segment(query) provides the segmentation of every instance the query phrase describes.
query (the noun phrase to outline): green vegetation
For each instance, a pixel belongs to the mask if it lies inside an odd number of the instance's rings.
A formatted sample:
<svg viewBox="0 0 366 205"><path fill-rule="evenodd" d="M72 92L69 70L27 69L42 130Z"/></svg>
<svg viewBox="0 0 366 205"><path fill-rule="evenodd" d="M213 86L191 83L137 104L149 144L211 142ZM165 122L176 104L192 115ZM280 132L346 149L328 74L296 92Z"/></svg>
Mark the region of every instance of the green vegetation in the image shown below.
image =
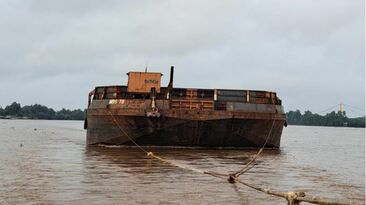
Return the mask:
<svg viewBox="0 0 366 205"><path fill-rule="evenodd" d="M45 106L37 104L33 105L27 105L22 107L19 103L15 102L11 103L13 104L7 106L4 108L0 108L0 117L5 118L14 118L37 119L60 120L84 120L85 112L85 110L83 111L79 109L73 110L63 109L59 111L56 111L51 108L49 108Z"/></svg>
<svg viewBox="0 0 366 205"><path fill-rule="evenodd" d="M334 112L334 111L325 115L324 116L307 111L303 114L298 110L294 111L290 111L286 113L287 117L287 121L289 125L302 125L323 126L338 126L359 127L365 127L365 117L353 118L349 118L347 117L345 112Z"/></svg>

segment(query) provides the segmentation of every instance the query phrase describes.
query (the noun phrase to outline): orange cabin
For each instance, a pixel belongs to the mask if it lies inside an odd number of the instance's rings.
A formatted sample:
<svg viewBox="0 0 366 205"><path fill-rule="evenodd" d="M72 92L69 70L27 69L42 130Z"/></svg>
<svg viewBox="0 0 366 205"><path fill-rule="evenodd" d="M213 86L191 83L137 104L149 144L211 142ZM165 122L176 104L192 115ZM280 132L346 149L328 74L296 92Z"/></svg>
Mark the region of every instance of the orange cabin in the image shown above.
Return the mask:
<svg viewBox="0 0 366 205"><path fill-rule="evenodd" d="M127 72L128 78L128 86L127 90L128 92L139 93L149 93L151 90L151 88L155 88L156 92L160 93L161 82L161 78L162 74L161 73L147 72L129 72L128 74Z"/></svg>

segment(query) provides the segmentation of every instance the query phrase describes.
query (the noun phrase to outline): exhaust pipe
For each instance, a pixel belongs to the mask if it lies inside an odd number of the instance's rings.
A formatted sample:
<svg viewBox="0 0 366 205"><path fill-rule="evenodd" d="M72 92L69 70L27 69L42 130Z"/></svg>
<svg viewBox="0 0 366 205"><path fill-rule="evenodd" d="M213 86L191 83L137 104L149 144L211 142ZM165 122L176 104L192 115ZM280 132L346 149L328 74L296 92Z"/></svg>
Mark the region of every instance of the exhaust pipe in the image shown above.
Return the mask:
<svg viewBox="0 0 366 205"><path fill-rule="evenodd" d="M173 88L173 84L174 72L174 66L171 66L170 75L170 79L168 87L171 89Z"/></svg>
<svg viewBox="0 0 366 205"><path fill-rule="evenodd" d="M167 96L166 96L168 100L170 97L170 93L172 92L173 86L174 70L174 66L171 66L170 75L170 80L168 85Z"/></svg>

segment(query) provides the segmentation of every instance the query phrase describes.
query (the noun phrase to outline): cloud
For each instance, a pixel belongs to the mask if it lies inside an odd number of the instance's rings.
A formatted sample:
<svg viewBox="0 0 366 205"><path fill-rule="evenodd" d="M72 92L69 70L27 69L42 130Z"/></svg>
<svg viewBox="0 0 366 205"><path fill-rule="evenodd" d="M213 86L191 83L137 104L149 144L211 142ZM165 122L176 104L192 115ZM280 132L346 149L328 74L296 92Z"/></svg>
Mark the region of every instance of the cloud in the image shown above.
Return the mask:
<svg viewBox="0 0 366 205"><path fill-rule="evenodd" d="M125 73L132 69L143 70L147 63L149 69L168 74L170 65L176 65L176 85L182 87L193 87L261 89L278 91L287 109L306 109L317 110L342 102L359 107L364 107L364 1L335 1L326 0L314 1L302 0L294 2L290 0L248 1L233 0L225 1L164 1L160 0L130 1L101 1L97 0L51 1L42 0L22 1L0 0L0 6L0 81L0 104L4 106L15 99L26 104L37 102L57 108L66 107L76 108L85 107L85 95L96 85L126 83ZM34 90L44 93L35 97ZM10 89L13 96L8 95ZM163 82L167 84L165 77Z"/></svg>

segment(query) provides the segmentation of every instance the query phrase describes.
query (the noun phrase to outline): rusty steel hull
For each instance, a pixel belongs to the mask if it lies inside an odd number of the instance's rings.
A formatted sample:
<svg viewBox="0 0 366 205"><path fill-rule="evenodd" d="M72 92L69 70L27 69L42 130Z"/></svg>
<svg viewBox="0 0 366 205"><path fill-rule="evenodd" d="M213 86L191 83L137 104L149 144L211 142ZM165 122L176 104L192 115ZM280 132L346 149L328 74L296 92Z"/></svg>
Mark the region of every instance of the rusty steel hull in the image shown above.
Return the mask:
<svg viewBox="0 0 366 205"><path fill-rule="evenodd" d="M129 145L134 145L131 140L132 139L140 145L171 146L192 146L215 147L262 147L268 136L267 148L279 148L282 131L285 122L285 118L283 114L254 113L242 113L212 112L202 113L195 115L186 111L182 112L171 110L165 113L159 118L148 118L138 111L130 112L119 109L105 109L89 109L87 116L87 144L91 145L98 144Z"/></svg>
<svg viewBox="0 0 366 205"><path fill-rule="evenodd" d="M84 128L87 129L87 144L91 145L100 144L125 145L182 146L217 147L258 147L279 148L283 126L286 125L286 118L281 101L275 92L254 90L221 89L177 88L173 86L174 67L172 65L170 75L170 80L167 87L161 87L161 73L143 72L128 72L128 86L119 85L103 86L97 87L89 93L87 115Z"/></svg>

